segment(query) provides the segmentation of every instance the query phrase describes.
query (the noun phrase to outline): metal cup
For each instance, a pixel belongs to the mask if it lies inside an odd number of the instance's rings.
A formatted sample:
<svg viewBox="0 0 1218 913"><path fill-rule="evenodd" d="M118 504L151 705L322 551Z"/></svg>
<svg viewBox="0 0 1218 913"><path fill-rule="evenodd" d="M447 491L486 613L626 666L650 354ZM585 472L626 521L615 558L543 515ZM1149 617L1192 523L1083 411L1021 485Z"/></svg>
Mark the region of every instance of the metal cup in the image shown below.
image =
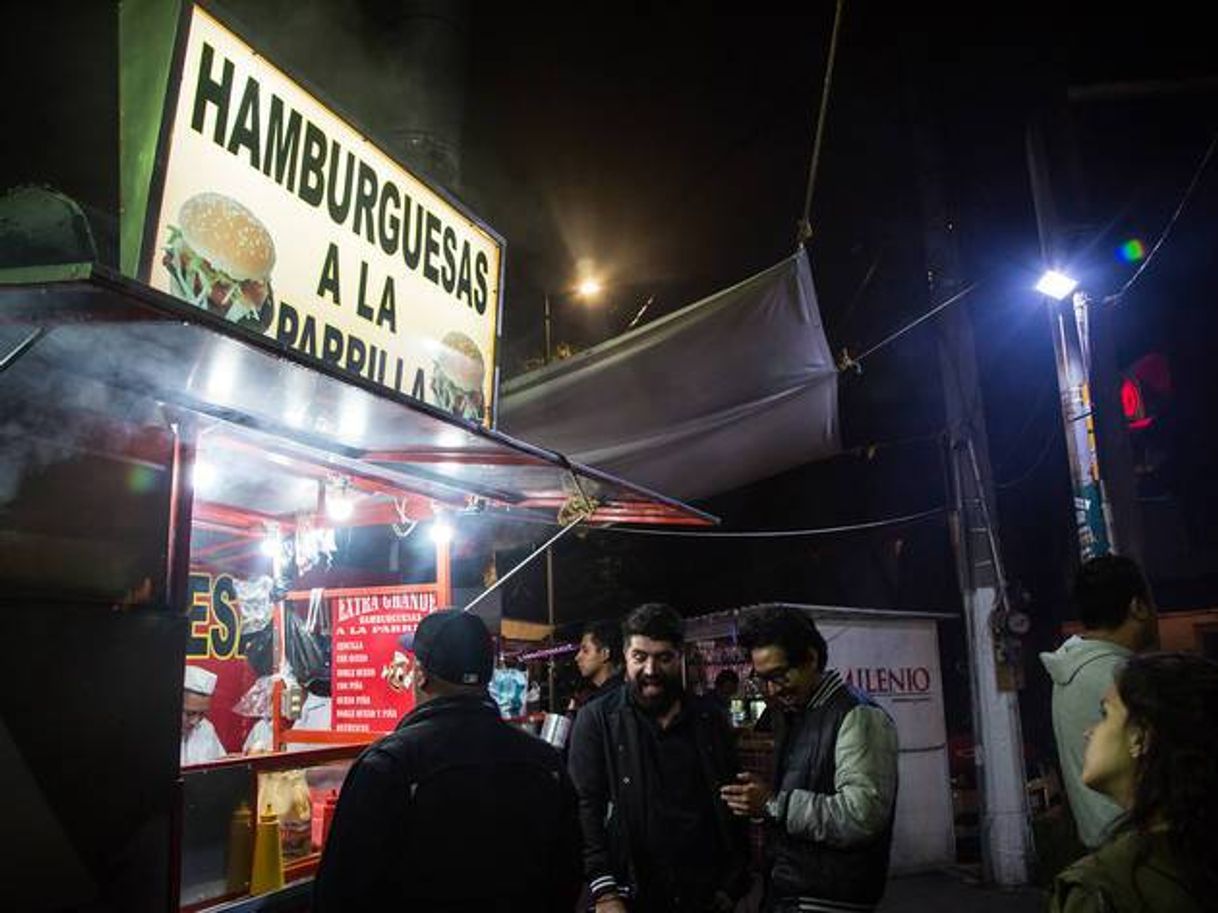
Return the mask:
<svg viewBox="0 0 1218 913"><path fill-rule="evenodd" d="M570 732L571 720L563 714L546 713L541 727L541 738L555 748L560 749L564 747Z"/></svg>

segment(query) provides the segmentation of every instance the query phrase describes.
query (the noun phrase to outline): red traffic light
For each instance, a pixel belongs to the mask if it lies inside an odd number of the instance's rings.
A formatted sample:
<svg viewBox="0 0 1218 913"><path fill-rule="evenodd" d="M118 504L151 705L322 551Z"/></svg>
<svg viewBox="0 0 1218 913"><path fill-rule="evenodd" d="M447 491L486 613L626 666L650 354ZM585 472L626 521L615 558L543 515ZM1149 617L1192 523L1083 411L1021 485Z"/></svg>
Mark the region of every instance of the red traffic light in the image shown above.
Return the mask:
<svg viewBox="0 0 1218 913"><path fill-rule="evenodd" d="M1146 415L1143 397L1138 384L1130 378L1124 378L1121 383L1120 394L1121 404L1124 417L1129 428L1133 430L1139 430L1148 426L1153 422L1153 418Z"/></svg>
<svg viewBox="0 0 1218 913"><path fill-rule="evenodd" d="M1120 390L1120 397L1123 415L1130 430L1142 430L1153 424L1157 415L1165 405L1172 392L1171 374L1166 358L1158 353L1149 353L1132 364L1122 379Z"/></svg>

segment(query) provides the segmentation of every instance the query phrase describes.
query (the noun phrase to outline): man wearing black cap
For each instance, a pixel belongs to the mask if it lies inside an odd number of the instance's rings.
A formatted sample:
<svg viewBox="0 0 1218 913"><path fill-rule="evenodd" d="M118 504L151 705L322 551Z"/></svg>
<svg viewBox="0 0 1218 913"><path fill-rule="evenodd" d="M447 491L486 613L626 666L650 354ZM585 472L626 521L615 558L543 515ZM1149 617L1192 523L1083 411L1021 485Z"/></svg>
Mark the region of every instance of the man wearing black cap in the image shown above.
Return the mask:
<svg viewBox="0 0 1218 913"><path fill-rule="evenodd" d="M573 911L581 881L580 836L575 795L558 754L544 742L504 723L486 691L493 670L493 646L485 625L476 615L446 609L425 617L414 635L416 708L390 734L367 749L351 768L344 784L315 883L314 913L335 913L373 909L375 903L393 904L393 908L435 911Z"/></svg>

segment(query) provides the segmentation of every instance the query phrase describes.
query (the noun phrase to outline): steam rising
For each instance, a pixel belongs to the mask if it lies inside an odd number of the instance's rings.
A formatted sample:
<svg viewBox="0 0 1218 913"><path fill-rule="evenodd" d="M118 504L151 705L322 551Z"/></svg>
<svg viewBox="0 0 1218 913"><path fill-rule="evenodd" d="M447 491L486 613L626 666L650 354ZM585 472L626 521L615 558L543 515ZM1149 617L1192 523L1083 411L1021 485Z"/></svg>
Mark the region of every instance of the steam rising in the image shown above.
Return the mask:
<svg viewBox="0 0 1218 913"><path fill-rule="evenodd" d="M61 326L47 335L0 374L0 507L16 499L24 478L97 446L97 433L103 420L112 454L123 453L126 438L151 425L165 427L165 420L156 401L136 391L126 390L116 383L121 356L110 352L106 358L111 376L83 376L72 371L73 366L98 361L97 340L79 328ZM0 326L0 357L6 356L28 335L31 326Z"/></svg>

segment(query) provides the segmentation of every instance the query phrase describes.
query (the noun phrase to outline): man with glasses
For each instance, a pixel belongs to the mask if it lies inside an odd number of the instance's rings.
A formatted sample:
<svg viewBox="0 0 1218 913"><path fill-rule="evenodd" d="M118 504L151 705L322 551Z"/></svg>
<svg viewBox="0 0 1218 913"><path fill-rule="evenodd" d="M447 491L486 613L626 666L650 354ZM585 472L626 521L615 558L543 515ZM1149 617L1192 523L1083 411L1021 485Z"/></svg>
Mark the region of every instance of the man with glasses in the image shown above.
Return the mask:
<svg viewBox="0 0 1218 913"><path fill-rule="evenodd" d="M892 836L897 780L897 735L890 717L866 696L848 686L835 671L826 670L827 645L811 618L799 609L783 606L766 606L744 612L738 626L738 644L750 651L754 679L761 685L775 714L776 760L774 781L770 785L751 774L740 773L736 783L722 788L723 799L737 816L766 821L771 863L767 885L767 908L775 913L815 910L819 913L858 913L875 909L884 892Z"/></svg>
<svg viewBox="0 0 1218 913"><path fill-rule="evenodd" d="M626 686L586 704L576 718L570 743L570 772L579 795L586 877L598 913L719 913L730 910L747 887L745 822L733 817L719 795L720 787L732 782L740 769L730 728L721 710L711 700L685 692L682 681L683 620L668 605L646 604L633 611L623 626Z"/></svg>

